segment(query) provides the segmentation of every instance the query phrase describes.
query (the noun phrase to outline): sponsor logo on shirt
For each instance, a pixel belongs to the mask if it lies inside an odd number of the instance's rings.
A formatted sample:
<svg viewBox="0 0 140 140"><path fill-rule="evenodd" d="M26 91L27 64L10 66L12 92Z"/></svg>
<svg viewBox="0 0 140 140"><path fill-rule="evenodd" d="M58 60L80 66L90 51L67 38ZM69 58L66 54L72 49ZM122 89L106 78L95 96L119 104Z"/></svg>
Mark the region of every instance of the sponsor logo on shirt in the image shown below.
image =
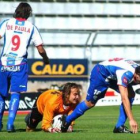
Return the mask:
<svg viewBox="0 0 140 140"><path fill-rule="evenodd" d="M123 83L126 84L128 83L128 81L126 77L123 78Z"/></svg>
<svg viewBox="0 0 140 140"><path fill-rule="evenodd" d="M0 70L2 72L7 72L5 71L11 72L20 71L20 66L2 66Z"/></svg>

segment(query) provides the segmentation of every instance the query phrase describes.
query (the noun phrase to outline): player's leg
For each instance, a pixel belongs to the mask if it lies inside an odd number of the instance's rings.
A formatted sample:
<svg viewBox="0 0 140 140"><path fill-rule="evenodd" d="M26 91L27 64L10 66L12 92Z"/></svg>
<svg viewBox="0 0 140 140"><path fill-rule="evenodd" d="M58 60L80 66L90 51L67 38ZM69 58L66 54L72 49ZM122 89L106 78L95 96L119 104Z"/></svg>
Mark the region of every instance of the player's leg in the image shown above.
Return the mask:
<svg viewBox="0 0 140 140"><path fill-rule="evenodd" d="M112 131L115 133L132 133L125 125L125 123L127 119L127 117L123 104L121 104L120 107L119 115L117 123L115 126L114 130ZM129 100L132 107L132 104L134 100L134 98L129 98Z"/></svg>
<svg viewBox="0 0 140 140"><path fill-rule="evenodd" d="M112 131L115 133L132 133L125 125L125 123L127 119L127 117L123 104L121 104L120 107L118 120L116 125L115 126L114 130ZM131 105L133 103L133 99L129 99Z"/></svg>
<svg viewBox="0 0 140 140"><path fill-rule="evenodd" d="M112 131L115 132L115 130L120 128L120 127L124 125L127 118L127 116L125 112L123 104L121 104L120 107L118 120L114 130ZM117 86L117 81L115 80L110 80L110 88L114 89L115 91L119 92L118 85Z"/></svg>
<svg viewBox="0 0 140 140"><path fill-rule="evenodd" d="M121 103L120 107L118 120L113 131L115 133L131 133L130 129L129 131L128 129L125 125L125 123L127 119L127 117L123 104ZM133 89L131 85L129 85L128 88L129 98L130 104L132 107L132 102L133 104L135 94ZM110 87L118 92L119 92L118 88L117 83L114 82L116 81L112 81L111 83L112 85Z"/></svg>
<svg viewBox="0 0 140 140"><path fill-rule="evenodd" d="M25 118L26 128L26 132L30 132L34 131L38 124L42 119L43 115L42 117L42 114L40 114L37 108L36 101L31 111L32 112L28 114Z"/></svg>
<svg viewBox="0 0 140 140"><path fill-rule="evenodd" d="M15 131L14 126L14 122L17 112L19 105L20 97L20 93L16 92L12 92L11 95L9 107L9 112L7 126L7 131L10 132L14 132Z"/></svg>
<svg viewBox="0 0 140 140"><path fill-rule="evenodd" d="M95 85L97 85L93 82L90 82L90 84L87 95L86 100L78 104L72 113L68 116L67 115L66 121L69 125L71 122L79 117L84 114L84 112L91 108L95 106L96 102L100 99L104 97L107 89L107 87L103 87L100 89L96 88Z"/></svg>
<svg viewBox="0 0 140 140"><path fill-rule="evenodd" d="M120 113L117 124L116 124L116 127L118 127L124 125L127 119L127 116L125 112L125 110L123 104L121 104L121 106L120 106ZM129 96L130 105L132 106L134 100L134 96L133 95L134 95L133 93L134 93L134 91L133 92L130 92L128 91L131 94ZM128 88L128 90L129 90L131 87ZM133 95L132 94L133 94Z"/></svg>
<svg viewBox="0 0 140 140"><path fill-rule="evenodd" d="M7 131L9 132L13 132L15 131L14 127L14 123L16 116L19 105L20 97L20 92L23 92L27 90L27 77L28 79L27 70L27 65L25 64L26 65L17 66L19 67L18 70L20 71L15 72L11 72L11 85L10 89L11 95L9 108L9 112L7 124Z"/></svg>
<svg viewBox="0 0 140 140"><path fill-rule="evenodd" d="M0 97L0 132L2 130L3 126L2 120L5 107L5 96L4 98L1 94Z"/></svg>
<svg viewBox="0 0 140 140"><path fill-rule="evenodd" d="M2 121L3 115L5 108L5 99L8 95L8 82L9 84L8 79L7 74L8 76L7 72L6 72L2 70L2 66L0 64L0 132L2 129L3 125Z"/></svg>
<svg viewBox="0 0 140 140"><path fill-rule="evenodd" d="M87 95L86 100L78 104L74 110L71 114L67 116L63 116L62 119L62 125L61 130L62 132L66 132L68 127L71 123L71 122L79 117L85 113L83 112L85 112L89 109L94 106L99 99L103 98L107 89L107 87L105 86L104 87L101 85L105 85L104 81L101 76L97 69L99 68L95 66L92 72L91 73L90 84L89 86Z"/></svg>

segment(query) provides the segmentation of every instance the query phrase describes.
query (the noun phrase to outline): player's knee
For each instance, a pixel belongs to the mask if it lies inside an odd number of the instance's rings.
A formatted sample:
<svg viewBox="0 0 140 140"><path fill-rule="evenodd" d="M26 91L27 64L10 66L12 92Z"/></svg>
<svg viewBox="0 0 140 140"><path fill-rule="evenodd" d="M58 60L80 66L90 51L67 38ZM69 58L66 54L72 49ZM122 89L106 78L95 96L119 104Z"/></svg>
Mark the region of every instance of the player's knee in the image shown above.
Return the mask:
<svg viewBox="0 0 140 140"><path fill-rule="evenodd" d="M88 101L86 100L85 102L88 107L91 108L95 106L95 104L90 101Z"/></svg>

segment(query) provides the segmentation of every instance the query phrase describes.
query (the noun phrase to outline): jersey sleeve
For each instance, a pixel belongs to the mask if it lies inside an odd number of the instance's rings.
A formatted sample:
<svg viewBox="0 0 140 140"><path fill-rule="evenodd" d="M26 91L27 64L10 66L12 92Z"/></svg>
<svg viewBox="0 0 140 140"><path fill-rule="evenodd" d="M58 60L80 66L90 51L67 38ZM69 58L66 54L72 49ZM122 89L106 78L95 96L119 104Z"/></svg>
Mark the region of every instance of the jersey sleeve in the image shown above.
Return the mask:
<svg viewBox="0 0 140 140"><path fill-rule="evenodd" d="M52 123L53 117L57 114L62 114L59 112L59 108L60 109L64 111L61 107L62 103L62 97L59 93L58 91L58 95L56 91L49 91L53 94L52 95L50 100L46 102L44 111L43 112L42 127L43 131L44 129L46 130L50 127L52 127Z"/></svg>
<svg viewBox="0 0 140 140"><path fill-rule="evenodd" d="M7 23L8 20L4 20L4 21L0 23L0 36L3 37L6 31L6 27Z"/></svg>
<svg viewBox="0 0 140 140"><path fill-rule="evenodd" d="M43 115L42 124L42 128L43 130L47 130L48 128L52 126L52 122L56 108L57 104L46 104Z"/></svg>
<svg viewBox="0 0 140 140"><path fill-rule="evenodd" d="M123 85L121 86L127 87L128 84L132 81L133 77L133 73L129 71L123 70L119 70L116 72L117 78L117 84L119 85Z"/></svg>
<svg viewBox="0 0 140 140"><path fill-rule="evenodd" d="M39 45L43 44L43 42L40 34L36 26L34 26L32 38L32 42L33 42L35 46L39 46Z"/></svg>

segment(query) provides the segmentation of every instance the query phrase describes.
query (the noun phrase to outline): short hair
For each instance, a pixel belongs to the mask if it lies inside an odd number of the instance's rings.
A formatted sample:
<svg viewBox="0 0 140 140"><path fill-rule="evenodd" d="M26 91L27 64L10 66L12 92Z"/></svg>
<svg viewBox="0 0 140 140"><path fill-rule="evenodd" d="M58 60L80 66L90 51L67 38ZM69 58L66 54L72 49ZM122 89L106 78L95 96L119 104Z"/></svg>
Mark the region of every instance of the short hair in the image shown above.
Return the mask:
<svg viewBox="0 0 140 140"><path fill-rule="evenodd" d="M136 66L135 73L138 74L140 77L140 66L138 66L137 68Z"/></svg>
<svg viewBox="0 0 140 140"><path fill-rule="evenodd" d="M74 88L80 89L80 87L78 84L74 83L67 83L63 85L60 89L61 90L63 94L62 95L63 99L67 98L70 94L71 93L71 89ZM80 94L80 90L79 91L79 96Z"/></svg>
<svg viewBox="0 0 140 140"><path fill-rule="evenodd" d="M30 5L27 3L21 2L16 9L14 14L13 17L16 18L23 18L28 19L28 18L31 14L32 13L32 9Z"/></svg>

